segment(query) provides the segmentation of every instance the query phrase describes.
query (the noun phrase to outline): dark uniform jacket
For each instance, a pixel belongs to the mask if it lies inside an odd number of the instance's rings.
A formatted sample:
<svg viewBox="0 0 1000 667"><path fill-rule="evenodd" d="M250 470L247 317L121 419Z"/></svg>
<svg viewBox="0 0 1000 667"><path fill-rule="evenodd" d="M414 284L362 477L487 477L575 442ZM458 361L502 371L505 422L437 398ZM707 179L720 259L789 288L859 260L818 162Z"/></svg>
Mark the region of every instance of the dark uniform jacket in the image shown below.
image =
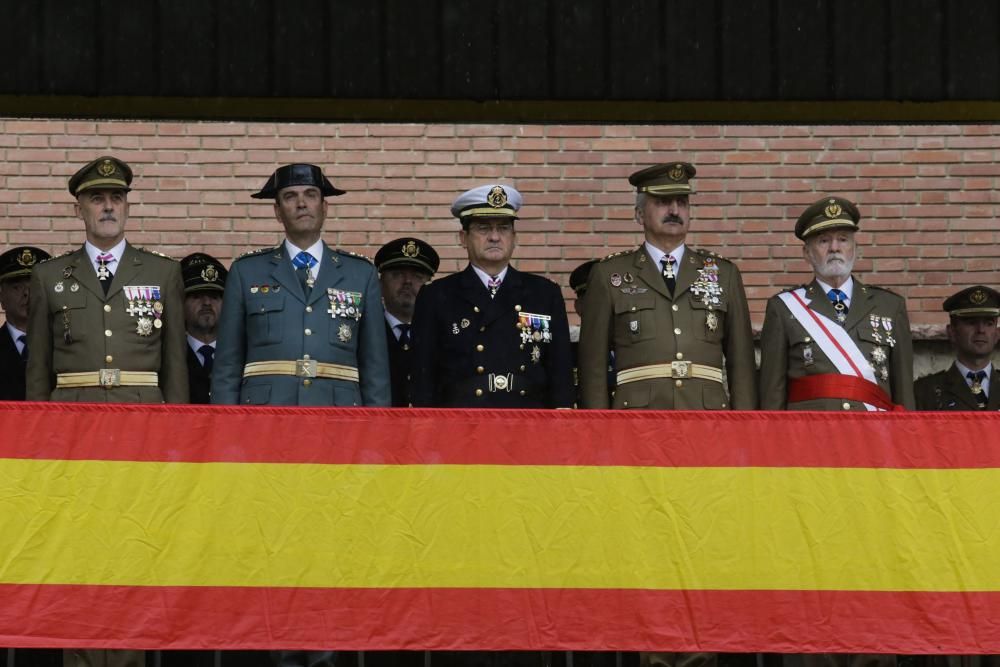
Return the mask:
<svg viewBox="0 0 1000 667"><path fill-rule="evenodd" d="M803 326L794 317L777 294L768 300L761 338L760 396L762 410L866 410L862 402L831 398L817 399L788 404L788 380L816 374L838 373L837 368L810 337ZM886 378L876 371L879 386L889 395L893 403L912 410L914 406L912 373L913 355L910 327L903 298L887 290L863 284L855 277L852 297L847 317L843 327L871 363L877 347L887 356L884 364L872 364L888 371ZM805 287L809 308L836 323L836 310L815 280ZM888 345L886 332L881 323L881 317L891 317L894 345ZM871 324L871 317L876 315L880 317L880 327L877 331Z"/></svg>
<svg viewBox="0 0 1000 667"><path fill-rule="evenodd" d="M408 407L410 403L410 381L412 362L412 345L405 345L398 340L388 321L386 319L386 338L388 347L391 381L392 407Z"/></svg>
<svg viewBox="0 0 1000 667"><path fill-rule="evenodd" d="M502 285L493 299L471 266L463 271L435 281L423 287L418 295L412 331L413 361L411 385L413 406L426 407L544 408L573 407L574 399L569 331L564 301L559 286L545 278L509 267ZM528 318L529 314L547 316L547 335L537 325L544 318ZM536 323L522 329L518 325L528 319Z"/></svg>
<svg viewBox="0 0 1000 667"><path fill-rule="evenodd" d="M977 399L967 382L953 363L950 368L924 377L915 382L915 395L917 410L938 411L975 411L980 410ZM1000 410L1000 371L994 363L989 380L990 391L985 409L991 411Z"/></svg>
<svg viewBox="0 0 1000 667"><path fill-rule="evenodd" d="M15 342L12 338L8 326L0 324L0 400L11 401L23 401L25 397L25 364L17 349Z"/></svg>
<svg viewBox="0 0 1000 667"><path fill-rule="evenodd" d="M672 296L668 290L660 270L642 245L635 250L606 258L592 268L585 297L580 345L580 379L583 408L672 409L755 409L757 403L753 338L745 293L739 269L729 261L711 253L686 246ZM608 369L609 350L613 352L617 373L645 366L675 362L690 362L720 370L725 366L728 395L724 385L712 379L659 377L643 379L609 388ZM699 293L699 283L714 282L719 290L717 304ZM609 399L609 389L614 389L613 401ZM708 280L715 273L716 281Z"/></svg>
<svg viewBox="0 0 1000 667"><path fill-rule="evenodd" d="M32 273L28 339L27 400L138 403L187 403L188 385L185 351L187 347L183 311L184 294L179 262L126 244L106 296L85 248L37 264ZM94 372L102 369L158 373L158 386L139 386L56 388L57 373ZM128 313L129 303L124 287L158 287L162 327L140 327L140 315Z"/></svg>
<svg viewBox="0 0 1000 667"><path fill-rule="evenodd" d="M187 361L190 395L190 403L195 404L209 404L211 394L210 390L211 378L211 374L205 367L202 362L201 356L194 352L190 345L187 345Z"/></svg>
<svg viewBox="0 0 1000 667"><path fill-rule="evenodd" d="M381 294L375 268L368 260L324 246L319 272L307 298L283 245L239 257L232 265L226 283L212 375L212 403L223 404L327 406L390 406L390 379ZM293 362L306 359L358 369L359 382L337 378L311 378L279 374L244 377L244 368L247 363L273 361ZM360 295L360 303L350 315L345 311L347 295Z"/></svg>

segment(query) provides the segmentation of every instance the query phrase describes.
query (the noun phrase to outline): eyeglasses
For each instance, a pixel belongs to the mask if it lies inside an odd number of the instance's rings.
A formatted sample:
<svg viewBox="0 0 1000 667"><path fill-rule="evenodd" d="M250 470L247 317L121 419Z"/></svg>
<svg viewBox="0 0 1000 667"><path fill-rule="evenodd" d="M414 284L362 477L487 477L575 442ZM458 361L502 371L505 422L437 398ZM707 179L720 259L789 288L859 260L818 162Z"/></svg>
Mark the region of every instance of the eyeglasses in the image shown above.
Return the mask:
<svg viewBox="0 0 1000 667"><path fill-rule="evenodd" d="M495 232L501 235L507 235L513 233L513 222L507 222L489 223L487 222L471 222L468 227L469 231L478 235L485 236Z"/></svg>

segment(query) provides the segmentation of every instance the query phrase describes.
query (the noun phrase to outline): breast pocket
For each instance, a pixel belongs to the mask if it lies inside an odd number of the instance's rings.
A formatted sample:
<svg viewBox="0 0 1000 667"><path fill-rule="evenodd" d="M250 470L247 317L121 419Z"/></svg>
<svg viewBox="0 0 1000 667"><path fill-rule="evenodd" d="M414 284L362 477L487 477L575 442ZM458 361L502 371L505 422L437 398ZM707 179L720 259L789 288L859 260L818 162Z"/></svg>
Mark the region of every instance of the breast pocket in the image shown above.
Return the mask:
<svg viewBox="0 0 1000 667"><path fill-rule="evenodd" d="M83 290L75 291L64 291L55 298L50 300L53 323L53 330L56 349L62 348L73 342L81 342L87 339L83 324L86 318L86 310L88 302L87 294Z"/></svg>
<svg viewBox="0 0 1000 667"><path fill-rule="evenodd" d="M359 321L349 318L338 317L330 319L329 338L331 343L335 346L353 348L357 345L357 338L359 327Z"/></svg>
<svg viewBox="0 0 1000 667"><path fill-rule="evenodd" d="M282 323L285 313L285 301L283 295L270 294L266 296L259 296L250 300L247 307L247 335L249 344L275 344L280 342L282 338Z"/></svg>
<svg viewBox="0 0 1000 667"><path fill-rule="evenodd" d="M721 342L725 329L727 310L728 306L725 300L710 306L703 301L696 300L691 298L692 326L695 336L701 340L713 343Z"/></svg>
<svg viewBox="0 0 1000 667"><path fill-rule="evenodd" d="M656 301L654 296L649 294L635 295L615 301L615 341L617 345L627 345L656 338L656 330L655 313Z"/></svg>

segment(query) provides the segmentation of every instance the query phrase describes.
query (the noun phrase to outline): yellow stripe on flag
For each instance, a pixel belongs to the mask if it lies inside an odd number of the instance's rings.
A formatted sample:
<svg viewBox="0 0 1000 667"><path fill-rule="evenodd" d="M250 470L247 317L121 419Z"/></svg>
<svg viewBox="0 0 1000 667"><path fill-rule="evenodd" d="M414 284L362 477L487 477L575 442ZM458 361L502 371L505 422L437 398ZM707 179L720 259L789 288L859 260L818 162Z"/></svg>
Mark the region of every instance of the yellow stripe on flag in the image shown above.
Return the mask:
<svg viewBox="0 0 1000 667"><path fill-rule="evenodd" d="M309 587L484 587L938 591L1000 591L1000 485L993 469L925 470L817 468L682 468L430 465L407 466L6 460L0 466L0 534L5 535L0 560L0 583Z"/></svg>

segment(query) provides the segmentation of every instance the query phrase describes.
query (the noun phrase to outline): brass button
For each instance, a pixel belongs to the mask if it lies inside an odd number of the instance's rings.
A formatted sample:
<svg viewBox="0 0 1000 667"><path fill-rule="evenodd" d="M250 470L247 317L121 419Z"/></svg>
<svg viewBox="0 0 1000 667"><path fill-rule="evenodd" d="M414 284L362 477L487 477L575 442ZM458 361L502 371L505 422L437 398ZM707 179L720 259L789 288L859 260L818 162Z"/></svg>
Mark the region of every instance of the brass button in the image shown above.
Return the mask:
<svg viewBox="0 0 1000 667"><path fill-rule="evenodd" d="M525 365L521 365L519 368L520 371L523 372L526 370L526 366Z"/></svg>
<svg viewBox="0 0 1000 667"><path fill-rule="evenodd" d="M851 408L851 406L849 402L844 402L842 406L843 409L846 410L850 410Z"/></svg>
<svg viewBox="0 0 1000 667"><path fill-rule="evenodd" d="M307 386L305 387L311 386L312 382L312 380L308 378L307 378L303 380L303 386Z"/></svg>
<svg viewBox="0 0 1000 667"><path fill-rule="evenodd" d="M679 388L683 386L683 382L681 379L677 379L675 382L675 386Z"/></svg>
<svg viewBox="0 0 1000 667"><path fill-rule="evenodd" d="M677 352L676 355L676 359L678 360L682 360L684 356L682 352Z"/></svg>
<svg viewBox="0 0 1000 667"><path fill-rule="evenodd" d="M524 396L526 396L526 390L520 390L519 395L523 397Z"/></svg>
<svg viewBox="0 0 1000 667"><path fill-rule="evenodd" d="M106 363L108 363L109 364L113 362L113 356L111 355L107 355L105 358Z"/></svg>
<svg viewBox="0 0 1000 667"><path fill-rule="evenodd" d="M103 307L104 311L107 312L111 312L112 309L110 304L105 304Z"/></svg>
<svg viewBox="0 0 1000 667"><path fill-rule="evenodd" d="M628 407L629 404L627 400L625 401L623 401L623 407Z"/></svg>
<svg viewBox="0 0 1000 667"><path fill-rule="evenodd" d="M520 350L524 350L524 344L520 344L519 347Z"/></svg>
<svg viewBox="0 0 1000 667"><path fill-rule="evenodd" d="M106 329L108 330L105 330L105 335L106 337L110 337L112 336L112 332L110 329Z"/></svg>
<svg viewBox="0 0 1000 667"><path fill-rule="evenodd" d="M305 311L306 313L310 313L313 312L313 308L310 306L306 306Z"/></svg>
<svg viewBox="0 0 1000 667"><path fill-rule="evenodd" d="M805 343L810 343L811 341L811 337L807 336L804 340Z"/></svg>
<svg viewBox="0 0 1000 667"><path fill-rule="evenodd" d="M304 330L304 334L307 336L308 336L312 334L311 329L307 328Z"/></svg>
<svg viewBox="0 0 1000 667"><path fill-rule="evenodd" d="M479 306L474 306L474 312L479 314L480 310L478 307Z"/></svg>
<svg viewBox="0 0 1000 667"><path fill-rule="evenodd" d="M480 374L484 373L485 369L483 368L485 367L479 366L476 368L476 372Z"/></svg>
<svg viewBox="0 0 1000 667"><path fill-rule="evenodd" d="M671 307L674 312L679 311L679 306L676 304L671 304L673 305Z"/></svg>
<svg viewBox="0 0 1000 667"><path fill-rule="evenodd" d="M726 408L727 406L725 402L724 401L721 405L722 408Z"/></svg>
<svg viewBox="0 0 1000 667"><path fill-rule="evenodd" d="M475 394L477 397L481 397L483 394L483 390L481 389L476 389Z"/></svg>
<svg viewBox="0 0 1000 667"><path fill-rule="evenodd" d="M632 306L630 310L633 312L637 311L636 310L636 307L634 306Z"/></svg>
<svg viewBox="0 0 1000 667"><path fill-rule="evenodd" d="M481 344L477 344L476 349L479 353L480 352L484 351L484 346Z"/></svg>
<svg viewBox="0 0 1000 667"><path fill-rule="evenodd" d="M675 327L674 332L676 335L680 335L682 332L680 328L676 328Z"/></svg>
<svg viewBox="0 0 1000 667"><path fill-rule="evenodd" d="M515 305L515 311L519 312L523 309L522 308L519 304L517 305Z"/></svg>
<svg viewBox="0 0 1000 667"><path fill-rule="evenodd" d="M481 326L479 330L481 331L479 332L484 332L486 331L486 327L485 326Z"/></svg>
<svg viewBox="0 0 1000 667"><path fill-rule="evenodd" d="M303 355L303 360L308 360L310 359L310 355L306 354Z"/></svg>
<svg viewBox="0 0 1000 667"><path fill-rule="evenodd" d="M67 310L68 308L67 304L66 306L65 304L62 308L63 310Z"/></svg>

